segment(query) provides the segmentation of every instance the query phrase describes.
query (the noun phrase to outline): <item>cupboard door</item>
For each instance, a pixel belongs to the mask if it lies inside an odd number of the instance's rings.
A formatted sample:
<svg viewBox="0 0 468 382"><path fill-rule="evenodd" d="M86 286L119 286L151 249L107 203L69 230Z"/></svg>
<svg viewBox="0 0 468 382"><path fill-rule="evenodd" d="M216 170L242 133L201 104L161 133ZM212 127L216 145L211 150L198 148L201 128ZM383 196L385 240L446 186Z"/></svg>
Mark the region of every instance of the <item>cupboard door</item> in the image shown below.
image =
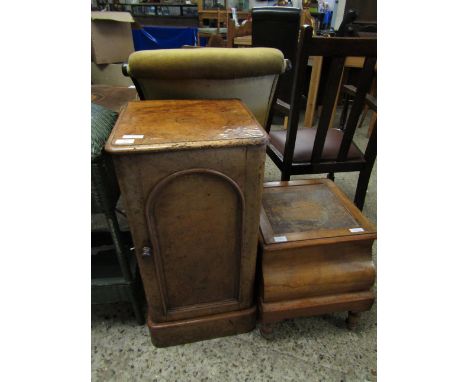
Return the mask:
<svg viewBox="0 0 468 382"><path fill-rule="evenodd" d="M161 180L153 189L149 195L146 204L146 216L160 292L163 303L163 311L167 320L178 319L239 309L239 280L243 248L244 210L244 197L238 185L231 179L220 172L208 169L191 169L177 172Z"/></svg>

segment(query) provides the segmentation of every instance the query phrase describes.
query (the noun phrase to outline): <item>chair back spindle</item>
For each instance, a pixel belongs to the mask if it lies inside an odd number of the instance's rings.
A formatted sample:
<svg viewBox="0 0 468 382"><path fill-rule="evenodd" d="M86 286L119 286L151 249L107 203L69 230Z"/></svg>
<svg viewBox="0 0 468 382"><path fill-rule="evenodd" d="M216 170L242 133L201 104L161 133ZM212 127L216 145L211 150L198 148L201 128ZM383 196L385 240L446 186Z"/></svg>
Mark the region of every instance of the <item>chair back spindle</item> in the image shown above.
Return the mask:
<svg viewBox="0 0 468 382"><path fill-rule="evenodd" d="M324 97L321 115L319 121L314 145L311 156L311 163L315 163L319 162L322 156L323 149L331 118L335 110L334 108L336 96L339 91L341 80L341 76L344 67L345 57L333 57L330 68L329 74L326 80L326 91Z"/></svg>
<svg viewBox="0 0 468 382"><path fill-rule="evenodd" d="M331 180L335 172L360 171L355 200L356 205L362 209L369 179L376 156L377 146L377 137L376 126L372 131L366 148L363 152L354 144L353 139L359 120L365 105L376 112L376 99L369 94L376 72L377 38L336 37L332 38L313 36L311 26L302 26L295 60L296 65L293 75L293 86L287 131L269 131L270 137L267 153L281 171L281 179L286 182L292 175L328 173ZM310 56L322 57L330 62L328 70L322 73L325 86L321 113L317 126L312 128L299 128L303 85L307 80L307 67ZM334 115L336 111L337 100L342 89L354 97L351 111L343 130L333 128ZM349 85L342 86L344 67L363 60L357 87Z"/></svg>

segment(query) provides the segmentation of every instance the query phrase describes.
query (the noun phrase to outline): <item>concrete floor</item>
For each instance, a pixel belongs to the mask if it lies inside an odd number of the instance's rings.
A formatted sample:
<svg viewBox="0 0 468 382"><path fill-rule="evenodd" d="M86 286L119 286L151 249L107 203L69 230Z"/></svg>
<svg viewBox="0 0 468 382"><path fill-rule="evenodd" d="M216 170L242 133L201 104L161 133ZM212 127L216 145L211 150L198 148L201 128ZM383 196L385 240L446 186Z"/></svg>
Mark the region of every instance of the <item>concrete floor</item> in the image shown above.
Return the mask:
<svg viewBox="0 0 468 382"><path fill-rule="evenodd" d="M307 318L289 320L276 325L272 340L266 340L260 336L258 329L246 334L159 349L152 346L146 326L138 326L134 320L130 305L124 304L93 306L91 322L92 344L92 381L377 381L377 347L376 340L377 318L375 303L370 311L362 314L357 330L350 332L345 327L345 313L339 313ZM377 224L376 197L376 165L374 167L363 212L374 224ZM352 199L357 181L357 173L337 173L335 183ZM267 156L265 181L280 180L280 172ZM361 148L365 147L367 125L358 130L355 142ZM376 264L376 243L374 243L373 257Z"/></svg>

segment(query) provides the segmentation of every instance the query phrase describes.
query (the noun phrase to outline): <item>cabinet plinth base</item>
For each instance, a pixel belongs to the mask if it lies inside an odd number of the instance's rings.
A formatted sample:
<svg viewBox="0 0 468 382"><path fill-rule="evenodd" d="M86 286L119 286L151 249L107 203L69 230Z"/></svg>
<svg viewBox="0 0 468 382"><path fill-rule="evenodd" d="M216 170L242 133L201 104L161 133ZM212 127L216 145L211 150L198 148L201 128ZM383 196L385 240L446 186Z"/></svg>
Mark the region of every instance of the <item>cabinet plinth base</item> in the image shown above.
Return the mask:
<svg viewBox="0 0 468 382"><path fill-rule="evenodd" d="M256 306L244 310L212 315L190 319L159 323L154 323L148 316L148 325L150 332L153 345L157 347L164 347L194 342L226 336L234 335L248 332L254 329L256 325Z"/></svg>

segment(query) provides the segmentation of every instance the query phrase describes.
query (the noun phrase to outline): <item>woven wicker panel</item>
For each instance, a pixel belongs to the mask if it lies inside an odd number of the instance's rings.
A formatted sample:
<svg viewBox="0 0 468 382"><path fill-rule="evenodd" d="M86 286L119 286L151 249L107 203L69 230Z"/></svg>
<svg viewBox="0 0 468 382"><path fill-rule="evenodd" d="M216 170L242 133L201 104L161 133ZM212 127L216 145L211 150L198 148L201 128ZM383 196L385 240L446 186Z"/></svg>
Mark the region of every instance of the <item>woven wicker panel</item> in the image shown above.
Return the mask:
<svg viewBox="0 0 468 382"><path fill-rule="evenodd" d="M106 155L102 153L103 148L119 114L115 112L98 105L91 103L91 173L92 177L91 181L92 213L103 212L108 213L113 210L117 201L119 194L119 190L111 160Z"/></svg>
<svg viewBox="0 0 468 382"><path fill-rule="evenodd" d="M91 159L92 161L99 157L110 133L118 117L118 113L105 108L99 105L91 103Z"/></svg>

